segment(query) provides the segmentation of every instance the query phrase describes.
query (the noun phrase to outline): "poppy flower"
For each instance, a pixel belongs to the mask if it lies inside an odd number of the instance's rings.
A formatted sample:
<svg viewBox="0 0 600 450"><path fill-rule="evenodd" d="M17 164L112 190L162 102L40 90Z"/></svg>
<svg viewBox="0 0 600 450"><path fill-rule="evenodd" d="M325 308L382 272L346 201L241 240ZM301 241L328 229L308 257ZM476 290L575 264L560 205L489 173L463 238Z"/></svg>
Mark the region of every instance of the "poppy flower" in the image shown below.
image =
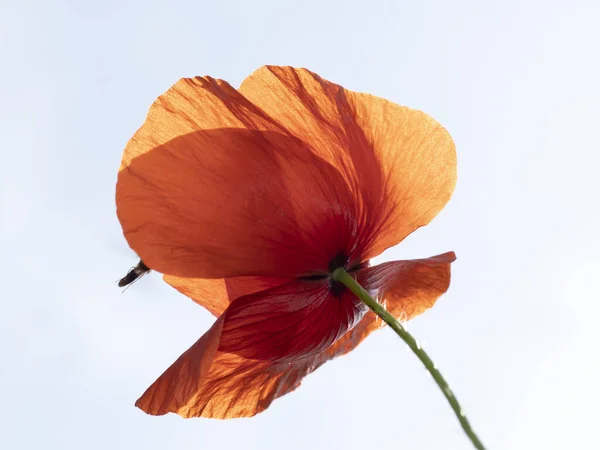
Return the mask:
<svg viewBox="0 0 600 450"><path fill-rule="evenodd" d="M181 80L153 103L145 122L127 144L119 171L116 196L117 211L126 239L148 267L164 274L164 280L218 317L211 328L153 383L135 404L148 414L159 415L171 412L187 417L231 418L255 415L268 407L273 400L299 387L302 378L329 360L349 352L383 323L350 291L330 276L336 268L343 267L397 317L407 321L428 309L449 286L452 252L428 258L369 266L369 260L402 241L408 234L430 222L450 199L456 180L456 159L453 141L447 131L428 115L370 95L349 91L307 70L267 65L255 71L237 90L224 81L205 76Z"/></svg>

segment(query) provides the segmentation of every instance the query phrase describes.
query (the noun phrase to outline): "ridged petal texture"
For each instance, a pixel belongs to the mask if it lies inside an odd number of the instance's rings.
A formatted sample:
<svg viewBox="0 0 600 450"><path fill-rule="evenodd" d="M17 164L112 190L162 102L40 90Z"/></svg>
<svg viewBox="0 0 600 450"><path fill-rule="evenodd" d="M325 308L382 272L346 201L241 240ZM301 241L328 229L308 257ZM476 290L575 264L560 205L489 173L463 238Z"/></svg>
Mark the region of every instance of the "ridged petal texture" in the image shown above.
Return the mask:
<svg viewBox="0 0 600 450"><path fill-rule="evenodd" d="M372 332L384 325L376 316L357 305L349 291L339 298L332 298L318 281L299 281L235 299L206 334L189 349L145 392L136 405L149 414L159 415L173 412L185 417L203 417L226 418L252 416L266 409L274 399L294 390L301 382L302 378L330 359L348 353ZM450 280L450 263L456 258L451 252L427 259L392 262L361 270L357 275L359 282L373 292L397 318L408 320L432 307L439 296L447 290Z"/></svg>
<svg viewBox="0 0 600 450"><path fill-rule="evenodd" d="M367 268L368 260L403 240L408 234L431 221L450 199L456 182L456 156L453 142L447 131L428 115L373 96L349 91L306 70L265 65L246 79L238 91L224 81L205 76L181 80L153 103L144 123L127 145L119 171L116 196L118 214L126 239L148 267L164 274L164 280L218 317L214 325L149 388L135 404L150 414L176 413L187 418L197 416L223 418L251 416L267 408L274 399L294 390L304 377L328 360L350 351L383 323L347 290L336 290L328 276L338 263L344 266L396 316L406 321L430 308L449 285L453 252L422 260L392 262Z"/></svg>
<svg viewBox="0 0 600 450"><path fill-rule="evenodd" d="M328 269L328 263L341 251L353 262L365 261L401 241L415 229L428 223L444 206L453 192L456 178L455 146L446 130L426 114L369 95L351 92L306 70L283 67L263 67L244 81L239 92L223 81L207 77L180 80L151 106L147 119L125 148L117 185L117 212L128 242L150 268L169 275L200 278L220 278L247 276L295 277Z"/></svg>

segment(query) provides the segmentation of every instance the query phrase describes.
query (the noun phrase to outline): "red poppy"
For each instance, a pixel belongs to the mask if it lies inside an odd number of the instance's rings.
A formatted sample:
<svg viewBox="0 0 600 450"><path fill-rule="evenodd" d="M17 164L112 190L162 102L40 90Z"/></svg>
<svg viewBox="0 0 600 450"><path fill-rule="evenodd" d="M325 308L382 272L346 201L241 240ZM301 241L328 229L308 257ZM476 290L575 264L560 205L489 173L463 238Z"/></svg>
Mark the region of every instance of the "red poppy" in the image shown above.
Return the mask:
<svg viewBox="0 0 600 450"><path fill-rule="evenodd" d="M117 210L127 241L149 267L164 274L164 280L218 317L213 326L191 347L141 396L136 405L149 414L176 413L185 417L197 416L223 418L251 416L265 409L276 398L294 390L306 375L328 360L348 352L383 323L348 290L329 276L338 267L344 267L397 317L407 320L430 308L449 285L452 252L426 259L392 262L369 268L368 260L402 241L408 234L431 221L449 200L456 182L455 147L447 131L427 115L370 95L348 91L304 69L268 66L255 71L237 90L224 81L206 77L180 80L151 106L147 119L125 148L117 185Z"/></svg>

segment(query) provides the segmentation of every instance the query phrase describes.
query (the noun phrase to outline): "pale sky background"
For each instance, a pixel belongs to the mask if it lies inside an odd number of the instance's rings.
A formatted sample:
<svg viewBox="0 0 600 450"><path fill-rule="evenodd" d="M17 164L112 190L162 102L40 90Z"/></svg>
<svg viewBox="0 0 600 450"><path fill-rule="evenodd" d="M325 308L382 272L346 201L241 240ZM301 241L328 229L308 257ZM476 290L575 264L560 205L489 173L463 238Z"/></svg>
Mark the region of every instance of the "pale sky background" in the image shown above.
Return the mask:
<svg viewBox="0 0 600 450"><path fill-rule="evenodd" d="M226 421L147 416L132 405L149 384L211 325L213 317L151 274L122 294L115 283L137 259L124 240L115 212L114 193L118 165L126 141L142 123L151 102L181 77L208 74L236 85L264 63L303 66L350 89L375 94L431 114L450 130L457 144L460 177L454 197L439 217L380 259L426 257L453 249L457 254L450 290L431 311L408 324L452 385L479 435L490 449L599 449L600 362L598 317L600 313L600 143L600 1L282 1L63 1L0 0L0 399L0 449L149 449L205 450L338 449L471 449L443 396L417 360L389 329L376 332L351 354L330 362L305 379L303 386L255 418Z"/></svg>

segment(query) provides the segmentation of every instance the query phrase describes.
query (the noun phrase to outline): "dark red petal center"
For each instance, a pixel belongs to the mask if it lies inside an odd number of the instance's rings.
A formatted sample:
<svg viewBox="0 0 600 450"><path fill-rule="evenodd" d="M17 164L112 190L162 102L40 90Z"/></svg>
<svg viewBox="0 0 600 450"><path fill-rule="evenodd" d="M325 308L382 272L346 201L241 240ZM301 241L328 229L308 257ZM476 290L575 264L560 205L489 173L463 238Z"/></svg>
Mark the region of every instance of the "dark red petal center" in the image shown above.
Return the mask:
<svg viewBox="0 0 600 450"><path fill-rule="evenodd" d="M354 264L349 267L349 257L342 251L340 251L331 259L328 265L328 273L319 273L300 277L300 280L307 281L327 280L329 291L334 297L338 298L346 291L346 287L342 283L332 280L331 276L335 270L341 267L345 268L349 272L353 272L370 266L368 261Z"/></svg>
<svg viewBox="0 0 600 450"><path fill-rule="evenodd" d="M282 286L239 298L233 302L225 313L223 330L219 350L228 353L234 353L249 359L276 361L289 361L304 357L315 356L327 349L360 321L366 312L364 305L345 288L339 296L334 295L328 280L325 278L318 281L299 280Z"/></svg>

